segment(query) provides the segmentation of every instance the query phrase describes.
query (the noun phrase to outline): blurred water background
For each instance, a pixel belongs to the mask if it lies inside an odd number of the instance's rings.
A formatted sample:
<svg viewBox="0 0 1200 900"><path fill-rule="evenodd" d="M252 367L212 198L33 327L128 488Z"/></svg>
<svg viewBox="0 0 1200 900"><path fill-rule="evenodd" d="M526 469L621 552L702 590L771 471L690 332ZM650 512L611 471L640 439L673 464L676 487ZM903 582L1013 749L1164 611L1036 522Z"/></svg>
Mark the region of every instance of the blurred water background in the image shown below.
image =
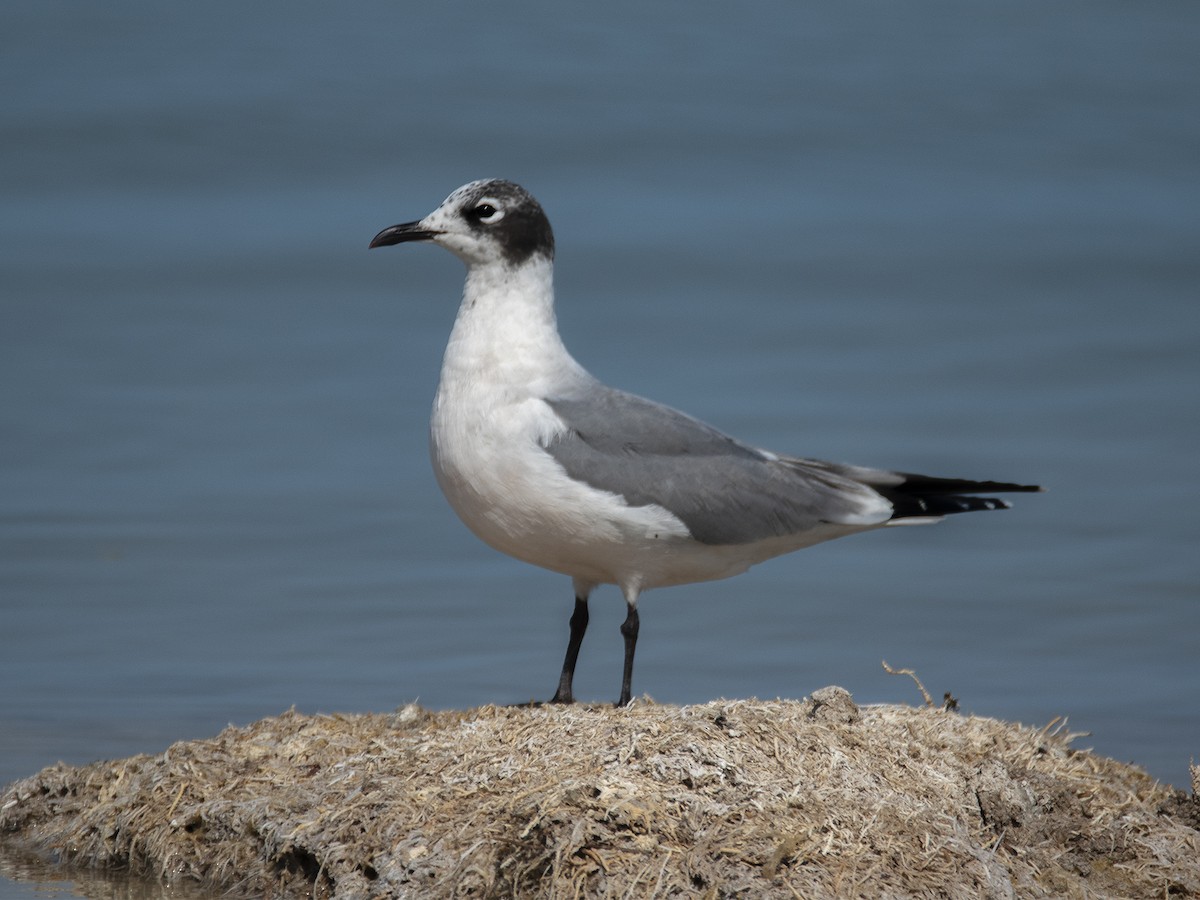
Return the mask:
<svg viewBox="0 0 1200 900"><path fill-rule="evenodd" d="M53 764L135 755L284 711L385 711L413 699L436 709L549 697L561 663L572 599L568 579L501 557L470 536L439 495L426 458L426 418L464 273L457 259L430 247L365 250L377 229L426 214L460 183L489 175L519 180L543 202L558 233L559 325L576 356L603 380L685 409L753 443L783 452L940 474L1042 482L1049 494L1017 497L1014 511L861 536L770 562L735 580L645 594L635 691L672 704L726 697L800 697L829 683L848 687L859 702L921 702L910 680L885 675L879 661L914 668L935 696L951 690L967 712L1042 725L1064 715L1086 745L1182 787L1200 746L1200 535L1196 470L1200 427L1200 6L1175 3L642 4L294 3L100 4L15 0L0 15L0 723L0 784ZM575 687L582 700L613 700L619 687L623 603L611 587L597 593ZM0 880L4 897L46 896L47 886Z"/></svg>

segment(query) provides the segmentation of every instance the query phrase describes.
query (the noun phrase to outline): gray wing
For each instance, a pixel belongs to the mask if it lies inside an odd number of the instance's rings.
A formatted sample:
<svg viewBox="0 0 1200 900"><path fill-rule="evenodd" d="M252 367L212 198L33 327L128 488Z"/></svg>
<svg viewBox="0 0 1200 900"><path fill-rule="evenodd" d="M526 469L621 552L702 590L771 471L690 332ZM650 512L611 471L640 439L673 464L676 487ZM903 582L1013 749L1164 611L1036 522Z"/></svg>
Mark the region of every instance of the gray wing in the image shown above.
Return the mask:
<svg viewBox="0 0 1200 900"><path fill-rule="evenodd" d="M572 478L621 496L633 506L660 505L682 520L696 540L711 545L745 544L772 537L797 534L822 524L871 525L888 519L890 506L877 492L830 469L764 453L674 409L596 383L575 395L545 400L568 428L544 447Z"/></svg>

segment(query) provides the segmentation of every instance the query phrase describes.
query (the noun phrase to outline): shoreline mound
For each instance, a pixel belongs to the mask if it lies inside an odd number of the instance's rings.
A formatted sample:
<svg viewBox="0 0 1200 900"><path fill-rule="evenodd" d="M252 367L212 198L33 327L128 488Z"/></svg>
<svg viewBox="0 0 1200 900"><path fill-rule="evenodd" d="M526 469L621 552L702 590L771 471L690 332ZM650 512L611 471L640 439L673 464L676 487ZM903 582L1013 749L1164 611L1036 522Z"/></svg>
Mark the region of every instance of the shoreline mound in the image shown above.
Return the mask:
<svg viewBox="0 0 1200 900"><path fill-rule="evenodd" d="M1072 748L1063 727L1040 730L933 708L855 705L847 691L831 686L802 701L717 701L683 708L638 701L624 709L601 706L488 707L435 713L411 704L391 714L303 715L291 712L148 755L75 767L59 764L7 787L0 797L0 843L36 850L73 867L119 868L166 881L198 880L233 896L317 897L344 900L420 897L989 897L1200 897L1200 800L1158 784L1136 768Z"/></svg>

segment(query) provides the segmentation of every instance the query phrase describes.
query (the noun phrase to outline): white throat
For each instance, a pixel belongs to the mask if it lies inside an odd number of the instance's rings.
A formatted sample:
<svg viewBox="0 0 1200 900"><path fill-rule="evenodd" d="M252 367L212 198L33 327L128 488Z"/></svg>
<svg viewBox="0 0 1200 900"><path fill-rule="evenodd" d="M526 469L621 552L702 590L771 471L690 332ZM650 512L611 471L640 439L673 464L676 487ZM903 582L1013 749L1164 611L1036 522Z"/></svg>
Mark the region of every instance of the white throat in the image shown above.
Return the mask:
<svg viewBox="0 0 1200 900"><path fill-rule="evenodd" d="M517 268L500 263L476 264L468 269L461 305L444 355L439 397L449 389L460 395L480 389L482 380L507 394L503 399L511 402L532 396L543 397L587 375L566 349L558 333L554 307L553 262L539 254Z"/></svg>

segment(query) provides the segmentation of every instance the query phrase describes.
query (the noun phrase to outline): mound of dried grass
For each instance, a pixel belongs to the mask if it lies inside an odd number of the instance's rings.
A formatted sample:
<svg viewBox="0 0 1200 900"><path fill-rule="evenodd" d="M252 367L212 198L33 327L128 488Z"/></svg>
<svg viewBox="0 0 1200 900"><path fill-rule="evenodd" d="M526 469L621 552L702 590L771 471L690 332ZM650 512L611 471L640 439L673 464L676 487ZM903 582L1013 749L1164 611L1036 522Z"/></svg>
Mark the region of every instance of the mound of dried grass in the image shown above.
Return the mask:
<svg viewBox="0 0 1200 900"><path fill-rule="evenodd" d="M1194 798L1162 788L1139 770L1068 747L1069 736L926 708L856 707L845 690L829 687L805 701L719 701L697 706L483 708L435 714L411 705L391 715L305 716L290 713L202 740L178 743L162 754L74 768L58 765L8 787L0 801L0 835L51 851L74 865L125 867L166 879L196 878L242 894L350 898L662 896L711 897L1200 897L1200 806Z"/></svg>

